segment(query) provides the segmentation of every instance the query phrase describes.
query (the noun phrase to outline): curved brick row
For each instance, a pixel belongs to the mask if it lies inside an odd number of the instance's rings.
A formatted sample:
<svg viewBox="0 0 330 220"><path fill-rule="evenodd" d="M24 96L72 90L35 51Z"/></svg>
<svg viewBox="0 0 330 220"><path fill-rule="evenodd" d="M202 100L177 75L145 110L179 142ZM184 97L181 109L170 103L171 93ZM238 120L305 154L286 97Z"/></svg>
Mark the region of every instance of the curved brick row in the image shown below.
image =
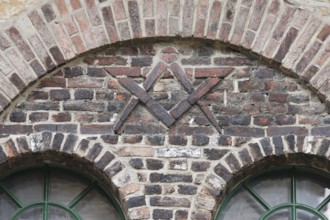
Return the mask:
<svg viewBox="0 0 330 220"><path fill-rule="evenodd" d="M59 66L83 53L95 48L114 43L133 39L153 37L189 37L204 38L228 43L236 48L240 48L244 51L248 51L265 60L276 65L307 83L325 99L329 100L329 70L330 44L329 40L330 26L326 24L306 11L287 4L282 0L254 0L237 3L229 0L225 1L193 1L189 0L179 1L159 0L155 1L145 0L101 0L77 0L73 1L55 0L40 6L36 6L34 10L21 15L13 25L5 24L0 29L4 29L0 35L0 107L1 111L23 90L32 82Z"/></svg>

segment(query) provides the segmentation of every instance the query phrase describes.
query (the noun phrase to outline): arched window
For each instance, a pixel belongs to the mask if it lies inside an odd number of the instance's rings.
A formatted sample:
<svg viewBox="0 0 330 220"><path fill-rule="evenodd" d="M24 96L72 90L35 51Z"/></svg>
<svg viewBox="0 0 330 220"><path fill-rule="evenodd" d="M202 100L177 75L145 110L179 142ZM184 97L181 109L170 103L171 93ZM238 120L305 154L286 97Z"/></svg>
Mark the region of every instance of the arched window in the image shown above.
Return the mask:
<svg viewBox="0 0 330 220"><path fill-rule="evenodd" d="M291 168L279 169L270 171L257 176L253 176L240 183L225 200L220 207L216 219L219 220L232 220L237 219L254 220L330 220L330 178L327 173L317 170L301 167L289 167Z"/></svg>
<svg viewBox="0 0 330 220"><path fill-rule="evenodd" d="M119 219L123 219L119 208L109 194L108 195L96 181L77 174L67 170L46 166L21 171L2 179L0 183L0 219L9 220L104 220L109 219L114 220Z"/></svg>

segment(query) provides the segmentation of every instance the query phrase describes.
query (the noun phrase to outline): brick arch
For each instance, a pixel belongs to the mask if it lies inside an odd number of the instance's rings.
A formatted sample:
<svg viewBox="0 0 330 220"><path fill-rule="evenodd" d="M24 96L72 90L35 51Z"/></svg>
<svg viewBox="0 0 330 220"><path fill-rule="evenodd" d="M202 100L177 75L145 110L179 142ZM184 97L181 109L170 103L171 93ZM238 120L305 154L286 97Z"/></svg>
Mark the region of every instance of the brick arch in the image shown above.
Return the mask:
<svg viewBox="0 0 330 220"><path fill-rule="evenodd" d="M137 0L102 0L70 1L54 0L42 5L36 5L32 11L22 13L14 24L9 21L3 24L0 28L4 30L0 37L0 66L1 74L0 111L6 108L12 100L32 82L54 69L75 58L94 49L111 44L136 39L142 39L167 37L186 37L201 38L223 42L234 48L253 54L271 64L276 65L308 85L326 101L330 100L328 74L329 44L330 27L308 12L286 3L282 0L275 0L269 1L259 0L239 2L211 0L192 1L188 0L176 1L158 0L154 2L150 0L141 1Z"/></svg>
<svg viewBox="0 0 330 220"><path fill-rule="evenodd" d="M0 171L2 175L6 175L16 170L24 169L42 164L51 164L78 171L87 175L93 176L99 180L114 197L119 203L122 208L123 214L126 215L127 209L126 198L127 194L123 193L125 186L129 188L129 183L137 180L136 174L127 171L124 164L118 158L118 156L107 147L110 137L104 136L103 140L90 140L79 136L75 134L55 133L46 131L34 134L10 137L0 145Z"/></svg>

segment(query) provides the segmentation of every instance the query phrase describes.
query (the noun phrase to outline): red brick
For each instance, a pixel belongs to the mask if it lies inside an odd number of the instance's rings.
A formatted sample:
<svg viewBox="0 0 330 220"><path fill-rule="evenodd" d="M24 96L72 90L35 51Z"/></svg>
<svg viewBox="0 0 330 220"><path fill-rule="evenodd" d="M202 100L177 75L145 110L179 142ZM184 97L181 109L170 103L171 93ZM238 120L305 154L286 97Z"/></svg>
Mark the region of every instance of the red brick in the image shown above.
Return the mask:
<svg viewBox="0 0 330 220"><path fill-rule="evenodd" d="M21 91L25 88L26 85L22 79L15 73L14 73L10 75L9 78L10 80L20 92Z"/></svg>
<svg viewBox="0 0 330 220"><path fill-rule="evenodd" d="M213 77L221 78L225 78L233 69L234 68L228 68L224 67L222 68L195 68L195 78Z"/></svg>
<svg viewBox="0 0 330 220"><path fill-rule="evenodd" d="M272 35L275 40L279 41L283 36L290 23L290 22L293 17L295 10L294 8L290 7L286 7L285 10L282 15L281 19L277 25L276 29L274 31L273 35Z"/></svg>
<svg viewBox="0 0 330 220"><path fill-rule="evenodd" d="M106 7L102 9L102 13L105 26L106 29L111 42L112 43L116 42L120 40L119 38L117 29L115 24L111 7ZM116 10L116 15L118 14Z"/></svg>
<svg viewBox="0 0 330 220"><path fill-rule="evenodd" d="M265 44L268 39L269 34L274 23L276 18L274 16L268 15L267 16L260 28L259 35L256 36L256 38L255 42L252 47L253 51L259 53L260 53L265 45Z"/></svg>
<svg viewBox="0 0 330 220"><path fill-rule="evenodd" d="M31 133L33 132L32 127L33 126L27 125L0 125L0 134L24 134Z"/></svg>
<svg viewBox="0 0 330 220"><path fill-rule="evenodd" d="M153 19L146 19L145 22L145 28L146 36L149 37L153 37L157 34L154 33L156 33L155 20Z"/></svg>
<svg viewBox="0 0 330 220"><path fill-rule="evenodd" d="M240 15L240 19L237 19L234 27L234 31L230 40L231 43L235 45L239 45L243 36L244 32L244 28L246 23L248 19L247 18L249 13L249 9L245 8L246 7L241 7L239 12L238 12Z"/></svg>
<svg viewBox="0 0 330 220"><path fill-rule="evenodd" d="M102 22L99 15L98 9L94 0L85 0L86 6L86 10L88 15L90 19L90 21L93 26L97 26L102 24Z"/></svg>
<svg viewBox="0 0 330 220"><path fill-rule="evenodd" d="M94 48L95 48L98 46L96 41L95 36L91 27L89 24L86 14L82 11L76 14L75 13L75 18L77 21L80 28L80 32L81 32L85 40L86 44L89 49Z"/></svg>
<svg viewBox="0 0 330 220"><path fill-rule="evenodd" d="M70 0L71 5L74 10L81 8L81 5L80 0Z"/></svg>
<svg viewBox="0 0 330 220"><path fill-rule="evenodd" d="M84 60L84 62L90 65L121 65L125 65L127 64L127 60L121 57L116 56L100 57L95 57L89 56L91 57L86 57Z"/></svg>
<svg viewBox="0 0 330 220"><path fill-rule="evenodd" d="M54 34L53 35L57 38L58 42L61 42L60 46L61 46L63 52L66 58L69 59L73 58L75 55L72 48L72 44L61 24L60 22L54 22L50 25L52 29Z"/></svg>
<svg viewBox="0 0 330 220"><path fill-rule="evenodd" d="M40 87L65 87L66 85L65 79L63 78L58 78L52 77L50 78L46 78L41 80L39 86Z"/></svg>
<svg viewBox="0 0 330 220"><path fill-rule="evenodd" d="M25 59L27 61L28 61L32 60L35 56L28 44L27 44L25 40L23 40L22 36L19 32L15 27L12 27L8 29L7 32L8 35L17 47Z"/></svg>
<svg viewBox="0 0 330 220"><path fill-rule="evenodd" d="M330 35L330 25L326 24L325 23L321 31L318 35L317 38L322 41L324 42Z"/></svg>
<svg viewBox="0 0 330 220"><path fill-rule="evenodd" d="M66 4L64 0L55 0L55 3L63 19L63 23L64 23L67 30L69 34L70 35L71 35L77 32L77 29L75 24L67 8Z"/></svg>
<svg viewBox="0 0 330 220"><path fill-rule="evenodd" d="M196 102L203 96L207 93L215 86L220 82L220 79L218 78L209 78L203 82L192 94L188 96L188 101L192 104L194 104Z"/></svg>
<svg viewBox="0 0 330 220"><path fill-rule="evenodd" d="M209 0L200 0L199 3L197 10L196 19L195 29L194 36L197 37L201 38L204 37L205 28L207 15L208 12Z"/></svg>
<svg viewBox="0 0 330 220"><path fill-rule="evenodd" d="M127 18L126 13L124 6L123 0L113 0L112 3L113 8L116 13L115 12L115 17L117 21L126 19Z"/></svg>
<svg viewBox="0 0 330 220"><path fill-rule="evenodd" d="M212 5L211 12L210 10L209 20L207 36L208 38L215 39L216 37L217 32L218 28L221 11L222 7L221 2L217 1L214 1Z"/></svg>
<svg viewBox="0 0 330 220"><path fill-rule="evenodd" d="M232 27L231 24L227 23L223 23L221 27L221 29L219 33L219 39L225 42L228 42L229 35Z"/></svg>
<svg viewBox="0 0 330 220"><path fill-rule="evenodd" d="M285 103L287 102L288 95L287 94L277 93L270 93L269 96L269 100L270 102Z"/></svg>
<svg viewBox="0 0 330 220"><path fill-rule="evenodd" d="M149 108L154 114L154 116L164 123L167 127L168 127L175 123L175 118L165 110L163 106L162 106L157 102L152 99L151 99L146 103Z"/></svg>
<svg viewBox="0 0 330 220"><path fill-rule="evenodd" d="M166 0L156 0L157 4L157 12L156 16L157 20L157 35L160 36L166 36L167 34L167 21L168 7L167 5L168 1Z"/></svg>
<svg viewBox="0 0 330 220"><path fill-rule="evenodd" d="M120 84L128 90L142 101L142 102L147 103L151 98L149 94L147 92L137 85L135 81L129 78L119 78L118 80Z"/></svg>
<svg viewBox="0 0 330 220"><path fill-rule="evenodd" d="M192 93L194 90L193 86L192 86L187 77L185 73L181 67L176 63L173 63L170 67L171 71L189 93Z"/></svg>
<svg viewBox="0 0 330 220"><path fill-rule="evenodd" d="M148 91L156 81L164 72L166 68L166 65L163 63L158 63L152 70L148 75L146 79L143 83L143 87Z"/></svg>
<svg viewBox="0 0 330 220"><path fill-rule="evenodd" d="M305 52L304 56L300 59L295 68L298 75L302 75L305 69L313 59L320 49L322 45L322 44L318 42L314 42L314 44Z"/></svg>

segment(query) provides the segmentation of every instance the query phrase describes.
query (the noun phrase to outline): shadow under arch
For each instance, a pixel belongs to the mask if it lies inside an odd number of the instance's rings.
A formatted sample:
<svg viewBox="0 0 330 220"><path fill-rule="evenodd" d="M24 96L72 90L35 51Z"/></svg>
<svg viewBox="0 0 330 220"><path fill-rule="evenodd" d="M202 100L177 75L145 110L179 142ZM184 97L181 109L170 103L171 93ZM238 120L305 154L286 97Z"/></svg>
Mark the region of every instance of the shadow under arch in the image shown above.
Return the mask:
<svg viewBox="0 0 330 220"><path fill-rule="evenodd" d="M75 173L79 175L96 183L96 186L104 192L106 197L113 206L121 219L128 219L124 211L123 206L120 202L118 189L112 184L111 179L105 175L102 169L98 169L93 162L89 161L85 158L81 158L74 154L70 154L65 152L61 152L53 150L46 150L48 151L36 152L32 152L22 153L18 155L20 156L10 158L6 161L0 164L0 179L3 179L19 172L36 168L48 167L61 170L66 170L70 172Z"/></svg>
<svg viewBox="0 0 330 220"><path fill-rule="evenodd" d="M291 167L296 167L309 170L312 172L319 173L323 175L330 177L330 162L328 158L323 156L301 153L290 153L286 155L280 155L278 156L274 155L266 157L254 163L244 167L234 174L232 178L226 183L226 187L221 192L216 206L215 206L213 218L219 217L219 213L226 204L231 197L232 193L244 182L249 179L252 179L268 172L276 170L287 169Z"/></svg>

